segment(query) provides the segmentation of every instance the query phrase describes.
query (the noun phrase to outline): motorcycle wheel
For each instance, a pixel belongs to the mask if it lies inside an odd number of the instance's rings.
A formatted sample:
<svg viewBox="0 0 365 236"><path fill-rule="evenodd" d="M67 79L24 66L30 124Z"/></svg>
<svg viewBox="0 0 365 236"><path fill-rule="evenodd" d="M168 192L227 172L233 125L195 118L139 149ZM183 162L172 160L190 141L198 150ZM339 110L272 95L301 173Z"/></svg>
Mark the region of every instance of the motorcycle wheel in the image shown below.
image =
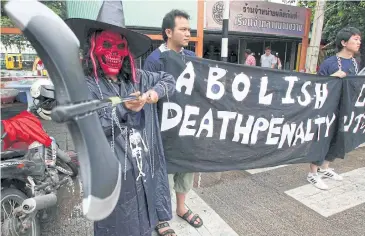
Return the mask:
<svg viewBox="0 0 365 236"><path fill-rule="evenodd" d="M17 189L11 188L6 188L1 190L1 225L2 223L1 235L7 236L6 235L12 236L13 235L25 235L18 232L16 231L19 229L14 228L16 221L16 219L10 219L5 217L11 216L12 212L16 207L21 206L22 202L26 199L28 198L24 193ZM32 221L32 225L28 232L27 236L40 236L40 225L39 220L36 216ZM7 203L11 205L9 206L14 209L8 209L12 211L11 212L7 212L7 210L4 212L6 202ZM4 225L5 221L7 221L7 222L6 226Z"/></svg>
<svg viewBox="0 0 365 236"><path fill-rule="evenodd" d="M76 177L78 174L78 169L77 165L73 162L71 161L67 163L62 160L63 159L57 158L56 164L57 166L62 168L64 170L60 170L60 168L57 169L64 174L69 175L71 177Z"/></svg>

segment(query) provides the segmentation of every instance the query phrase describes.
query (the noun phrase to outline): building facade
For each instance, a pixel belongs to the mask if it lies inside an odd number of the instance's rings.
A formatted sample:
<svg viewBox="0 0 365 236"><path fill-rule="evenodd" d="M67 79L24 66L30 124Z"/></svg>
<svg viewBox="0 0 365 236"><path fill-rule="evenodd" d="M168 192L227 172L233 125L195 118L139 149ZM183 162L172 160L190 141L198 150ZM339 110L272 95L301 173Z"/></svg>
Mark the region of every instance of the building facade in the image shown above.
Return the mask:
<svg viewBox="0 0 365 236"><path fill-rule="evenodd" d="M259 58L264 52L265 46L271 46L272 50L277 52L285 70L294 70L298 61L299 45L305 33L306 12L306 8L299 7L267 1L240 1L230 1L229 46L229 62L242 64L245 60L243 51L244 52L246 48L250 48L260 62ZM161 26L163 16L172 9L178 9L186 11L191 17L192 36L196 36L196 32L198 21L198 0L172 0L168 1L156 0L144 0L140 1L123 1L125 21L127 27L148 35L161 35ZM222 17L224 5L222 0L205 0L204 7L204 36L203 57L215 60L220 60L220 45L221 41ZM77 17L91 19L96 19L98 10L101 6L101 1L67 1L67 5L68 17ZM154 40L152 51L163 42L160 40ZM195 50L195 44L193 41L189 46L189 50ZM142 65L146 55L138 60L140 66Z"/></svg>

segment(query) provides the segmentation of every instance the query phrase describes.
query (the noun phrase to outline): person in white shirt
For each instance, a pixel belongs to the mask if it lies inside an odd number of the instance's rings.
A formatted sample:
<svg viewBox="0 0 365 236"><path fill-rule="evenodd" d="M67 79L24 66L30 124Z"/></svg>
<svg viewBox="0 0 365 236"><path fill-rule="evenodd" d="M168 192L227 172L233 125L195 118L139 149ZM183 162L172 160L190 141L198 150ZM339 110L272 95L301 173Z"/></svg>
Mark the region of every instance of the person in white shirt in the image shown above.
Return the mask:
<svg viewBox="0 0 365 236"><path fill-rule="evenodd" d="M271 49L270 47L266 47L265 52L266 53L262 55L260 60L261 64L261 67L268 68L275 68L276 62L277 61L274 55L271 54Z"/></svg>

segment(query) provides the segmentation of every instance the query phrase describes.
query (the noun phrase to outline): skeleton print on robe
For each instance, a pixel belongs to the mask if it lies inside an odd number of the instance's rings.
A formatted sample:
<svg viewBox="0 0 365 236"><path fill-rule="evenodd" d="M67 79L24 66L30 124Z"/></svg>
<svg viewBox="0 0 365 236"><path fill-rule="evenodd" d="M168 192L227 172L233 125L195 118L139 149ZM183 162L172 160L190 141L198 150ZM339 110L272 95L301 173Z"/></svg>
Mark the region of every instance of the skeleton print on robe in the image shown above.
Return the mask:
<svg viewBox="0 0 365 236"><path fill-rule="evenodd" d="M94 236L101 236L146 236L150 234L158 223L158 219L166 221L171 220L172 216L171 209L171 203L165 159L163 150L157 113L156 104L146 104L140 112L134 112L127 109L122 105L118 105L116 109L108 108L99 111L99 118L111 147L121 163L122 169L122 186L119 200L112 214L105 219L94 223ZM96 79L90 76L86 78L93 99L101 99L114 96L125 97L136 91L143 93L153 88L158 94L160 98L171 96L175 90L175 82L172 76L164 72L154 73L137 70L136 77L137 83L133 83L131 79L126 78L127 74L120 74L118 83L102 78ZM95 137L96 146L99 137Z"/></svg>

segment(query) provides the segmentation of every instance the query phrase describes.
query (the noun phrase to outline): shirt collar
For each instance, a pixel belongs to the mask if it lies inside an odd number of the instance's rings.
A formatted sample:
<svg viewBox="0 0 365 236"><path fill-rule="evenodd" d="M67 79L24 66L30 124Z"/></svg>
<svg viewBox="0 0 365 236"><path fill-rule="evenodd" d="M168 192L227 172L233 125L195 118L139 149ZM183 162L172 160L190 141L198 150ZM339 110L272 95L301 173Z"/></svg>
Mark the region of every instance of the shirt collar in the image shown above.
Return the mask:
<svg viewBox="0 0 365 236"><path fill-rule="evenodd" d="M168 48L166 43L164 43L160 45L159 49L162 53L163 52L171 50ZM183 53L184 48L182 47L180 51L180 53Z"/></svg>

